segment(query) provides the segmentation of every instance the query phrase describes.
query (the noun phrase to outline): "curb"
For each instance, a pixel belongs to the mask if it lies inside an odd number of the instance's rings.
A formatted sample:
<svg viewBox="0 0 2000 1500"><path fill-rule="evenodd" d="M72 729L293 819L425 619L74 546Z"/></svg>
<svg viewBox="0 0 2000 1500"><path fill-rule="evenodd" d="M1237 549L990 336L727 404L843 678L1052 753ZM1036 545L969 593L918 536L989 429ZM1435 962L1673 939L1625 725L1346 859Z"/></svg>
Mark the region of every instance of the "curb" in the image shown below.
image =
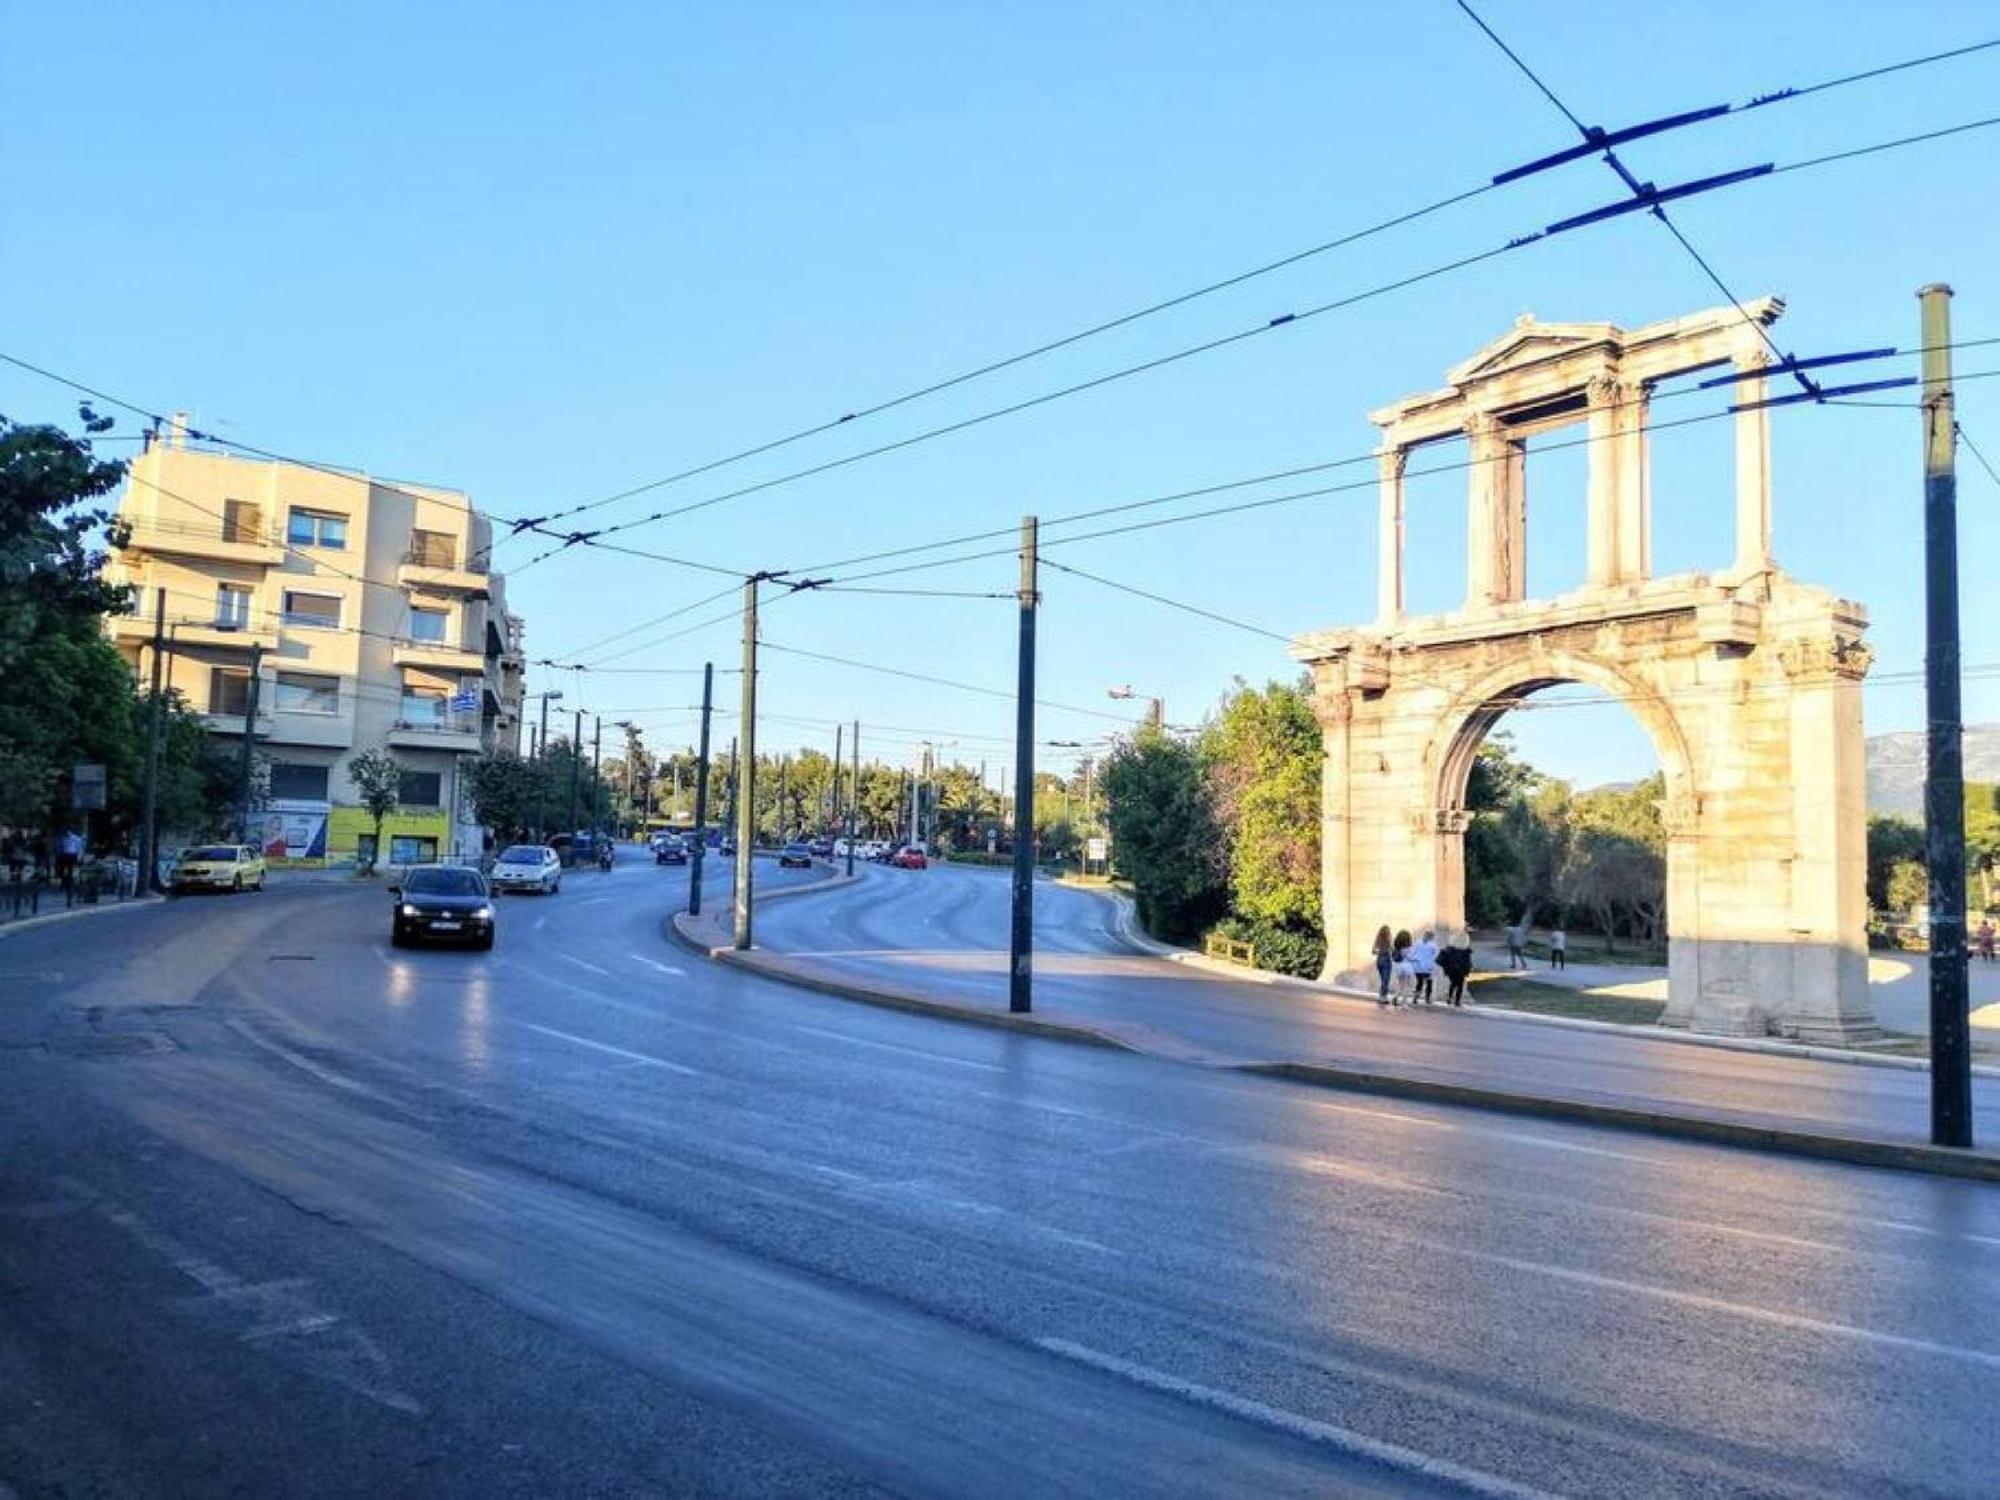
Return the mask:
<svg viewBox="0 0 2000 1500"><path fill-rule="evenodd" d="M1923 1059L1765 1038L1706 1036L1663 1027L1638 1027L1583 1018L1543 1015L1473 1002L1463 1008L1466 1014L1488 1019L1619 1035L1644 1041L1863 1066L1929 1071L1929 1063ZM1151 955L1239 982L1278 986L1314 994L1319 997L1376 1003L1373 992L1339 984L1245 969L1157 941L1136 928L1134 904L1120 892L1095 892L1119 907L1118 935ZM2000 1078L2000 1065L1974 1062L1971 1071L1976 1076Z"/></svg>
<svg viewBox="0 0 2000 1500"><path fill-rule="evenodd" d="M79 906L12 920L0 925L0 938L22 931L33 930L65 921L127 910L144 909L167 905L167 897L154 894L90 906Z"/></svg>
<svg viewBox="0 0 2000 1500"><path fill-rule="evenodd" d="M2000 1181L2000 1155L1868 1136L1836 1135L1712 1116L1693 1115L1558 1096L1545 1096L1312 1063L1280 1062L1235 1065L1238 1071L1348 1091L1578 1122L1702 1142L1970 1179Z"/></svg>

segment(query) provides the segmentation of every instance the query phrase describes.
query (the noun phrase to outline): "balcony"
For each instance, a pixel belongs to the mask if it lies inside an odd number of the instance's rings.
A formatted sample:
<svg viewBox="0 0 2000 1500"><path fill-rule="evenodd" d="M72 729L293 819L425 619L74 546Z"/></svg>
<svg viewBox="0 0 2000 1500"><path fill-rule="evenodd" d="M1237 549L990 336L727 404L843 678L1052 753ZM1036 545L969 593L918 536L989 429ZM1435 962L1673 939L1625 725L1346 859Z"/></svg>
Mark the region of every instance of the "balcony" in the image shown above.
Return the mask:
<svg viewBox="0 0 2000 1500"><path fill-rule="evenodd" d="M397 581L403 587L427 592L485 596L491 586L486 571L462 564L456 550L433 545L412 549L404 554L398 566Z"/></svg>
<svg viewBox="0 0 2000 1500"><path fill-rule="evenodd" d="M126 517L131 529L127 549L149 553L272 567L283 562L286 552L277 529L249 521Z"/></svg>
<svg viewBox="0 0 2000 1500"><path fill-rule="evenodd" d="M248 652L259 647L267 651L275 650L278 644L278 632L274 626L259 624L230 624L207 619L169 619L165 625L170 648L177 649L196 647L211 650ZM155 624L149 615L123 614L110 617L109 625L114 642L133 644L150 643Z"/></svg>
<svg viewBox="0 0 2000 1500"><path fill-rule="evenodd" d="M233 713L211 709L202 714L204 726L211 734L241 737L244 728L245 716L241 711ZM269 739L273 730L273 719L261 703L251 727L252 738L258 740Z"/></svg>
<svg viewBox="0 0 2000 1500"><path fill-rule="evenodd" d="M392 664L400 668L417 668L456 674L483 674L485 659L481 653L461 643L405 640L394 644L391 649Z"/></svg>
<svg viewBox="0 0 2000 1500"><path fill-rule="evenodd" d="M480 726L476 716L464 716L456 718L426 718L398 719L390 727L385 738L391 746L413 749L429 749L475 754L482 749Z"/></svg>

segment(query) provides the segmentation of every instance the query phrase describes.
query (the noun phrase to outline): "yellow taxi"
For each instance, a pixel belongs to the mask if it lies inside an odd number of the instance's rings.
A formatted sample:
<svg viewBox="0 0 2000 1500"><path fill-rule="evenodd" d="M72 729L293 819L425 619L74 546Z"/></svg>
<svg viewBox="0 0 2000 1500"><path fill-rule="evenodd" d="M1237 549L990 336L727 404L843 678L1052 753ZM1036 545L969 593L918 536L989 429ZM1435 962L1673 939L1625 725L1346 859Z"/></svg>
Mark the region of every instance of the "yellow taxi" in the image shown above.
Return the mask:
<svg viewBox="0 0 2000 1500"><path fill-rule="evenodd" d="M202 890L238 892L263 889L266 876L266 860L253 846L212 844L192 846L182 851L174 864L169 884L172 891L180 893Z"/></svg>

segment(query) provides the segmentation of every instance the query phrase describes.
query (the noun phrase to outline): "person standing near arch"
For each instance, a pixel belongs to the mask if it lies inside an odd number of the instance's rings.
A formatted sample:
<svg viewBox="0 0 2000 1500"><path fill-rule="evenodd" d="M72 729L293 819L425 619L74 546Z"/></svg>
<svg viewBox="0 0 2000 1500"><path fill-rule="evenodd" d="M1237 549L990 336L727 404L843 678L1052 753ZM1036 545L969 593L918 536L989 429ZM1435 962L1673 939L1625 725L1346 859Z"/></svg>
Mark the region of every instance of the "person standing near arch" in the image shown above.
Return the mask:
<svg viewBox="0 0 2000 1500"><path fill-rule="evenodd" d="M1551 968L1558 970L1566 969L1567 938L1565 930L1559 925L1551 927L1549 941Z"/></svg>
<svg viewBox="0 0 2000 1500"><path fill-rule="evenodd" d="M1389 1001L1393 962L1393 946L1390 928L1385 924L1379 928L1374 940L1373 955L1379 981L1378 1006L1386 1008Z"/></svg>

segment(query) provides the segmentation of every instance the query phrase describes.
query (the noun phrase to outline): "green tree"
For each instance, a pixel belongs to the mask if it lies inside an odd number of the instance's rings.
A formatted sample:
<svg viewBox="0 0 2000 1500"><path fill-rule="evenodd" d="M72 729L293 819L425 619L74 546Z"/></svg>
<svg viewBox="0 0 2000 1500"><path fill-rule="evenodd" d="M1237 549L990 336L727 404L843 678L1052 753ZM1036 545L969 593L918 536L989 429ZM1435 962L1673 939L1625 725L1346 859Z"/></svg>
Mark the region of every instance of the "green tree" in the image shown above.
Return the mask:
<svg viewBox="0 0 2000 1500"><path fill-rule="evenodd" d="M1139 918L1148 931L1167 940L1197 935L1226 910L1227 882L1211 789L1198 751L1149 726L1118 745L1107 762L1103 778L1116 864L1132 881Z"/></svg>
<svg viewBox="0 0 2000 1500"><path fill-rule="evenodd" d="M511 842L524 838L534 826L538 808L547 804L548 781L544 766L507 750L481 756L468 764L466 773L475 816L502 841Z"/></svg>
<svg viewBox="0 0 2000 1500"><path fill-rule="evenodd" d="M1866 878L1867 898L1871 907L1882 912L1896 909L1889 890L1891 873L1900 864L1913 862L1921 866L1925 853L1924 829L1918 823L1900 817L1876 816L1869 819L1867 830Z"/></svg>
<svg viewBox="0 0 2000 1500"><path fill-rule="evenodd" d="M1253 923L1316 932L1321 926L1320 870L1321 732L1312 705L1308 681L1291 684L1272 682L1260 691L1240 682L1202 734L1201 746L1227 859L1231 910Z"/></svg>
<svg viewBox="0 0 2000 1500"><path fill-rule="evenodd" d="M1925 865L1918 860L1897 860L1888 873L1885 892L1886 909L1900 916L1916 916L1928 907L1928 883Z"/></svg>
<svg viewBox="0 0 2000 1500"><path fill-rule="evenodd" d="M403 767L386 748L368 750L352 758L348 764L347 773L361 799L361 805L373 819L375 858L378 863L382 858L381 842L382 830L385 819L399 807Z"/></svg>

